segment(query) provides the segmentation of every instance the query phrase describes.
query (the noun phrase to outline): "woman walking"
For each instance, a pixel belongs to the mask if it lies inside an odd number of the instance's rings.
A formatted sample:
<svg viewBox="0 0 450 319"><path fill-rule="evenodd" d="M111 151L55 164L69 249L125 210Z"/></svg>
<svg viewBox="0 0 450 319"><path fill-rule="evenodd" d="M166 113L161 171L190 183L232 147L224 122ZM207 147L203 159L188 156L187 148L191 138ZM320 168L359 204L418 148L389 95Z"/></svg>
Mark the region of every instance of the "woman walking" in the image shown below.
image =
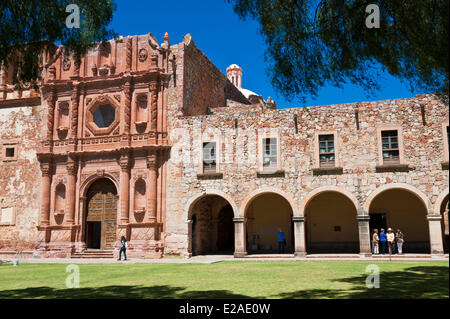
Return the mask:
<svg viewBox="0 0 450 319"><path fill-rule="evenodd" d="M121 260L122 252L124 253L124 260L126 261L127 259L126 250L128 246L128 244L125 238L125 236L122 236L121 239L121 247L119 251L119 257L118 261L120 261Z"/></svg>
<svg viewBox="0 0 450 319"><path fill-rule="evenodd" d="M397 236L397 246L398 254L402 254L402 248L404 241L404 235L399 228L397 231L396 238Z"/></svg>
<svg viewBox="0 0 450 319"><path fill-rule="evenodd" d="M372 238L373 250L373 254L379 254L379 239L378 230L374 228Z"/></svg>

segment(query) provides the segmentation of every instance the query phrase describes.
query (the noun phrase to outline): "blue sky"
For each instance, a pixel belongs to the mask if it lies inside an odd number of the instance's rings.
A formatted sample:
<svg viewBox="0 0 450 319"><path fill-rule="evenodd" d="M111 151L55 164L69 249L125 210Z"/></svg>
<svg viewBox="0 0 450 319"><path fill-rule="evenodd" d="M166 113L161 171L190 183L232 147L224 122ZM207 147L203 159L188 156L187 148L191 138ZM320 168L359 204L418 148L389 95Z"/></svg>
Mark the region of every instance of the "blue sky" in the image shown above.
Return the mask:
<svg viewBox="0 0 450 319"><path fill-rule="evenodd" d="M241 20L234 12L231 5L224 0L188 0L165 1L149 0L145 1L129 0L115 0L117 7L111 27L121 36L145 34L151 32L161 44L164 33L168 31L172 44L181 42L184 35L190 32L195 43L223 73L229 65L235 63L243 68L243 87L261 95L266 99L270 96L277 101L278 108L321 105L410 97L422 92L411 92L405 84L385 73L379 81L381 89L369 97L362 88L347 83L342 89L326 86L321 89L316 99L307 99L306 103L294 100L290 102L273 88L267 71L268 65L264 60L265 44L259 30L259 24L253 20Z"/></svg>

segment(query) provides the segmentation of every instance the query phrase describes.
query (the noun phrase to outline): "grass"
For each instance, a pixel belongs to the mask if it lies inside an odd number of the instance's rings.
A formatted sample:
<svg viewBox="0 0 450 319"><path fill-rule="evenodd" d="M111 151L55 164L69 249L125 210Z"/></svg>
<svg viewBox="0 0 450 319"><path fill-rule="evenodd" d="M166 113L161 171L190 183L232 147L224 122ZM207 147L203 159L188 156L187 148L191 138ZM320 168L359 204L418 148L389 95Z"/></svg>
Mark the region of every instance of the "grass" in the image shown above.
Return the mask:
<svg viewBox="0 0 450 319"><path fill-rule="evenodd" d="M0 264L0 298L227 298L397 298L449 298L449 262L408 262L404 261L392 262L324 261L290 262L228 261L206 265L185 264L89 265L79 265L80 273L80 288L68 289L65 284L67 275L66 270L67 265L59 264L21 264L17 267L7 264ZM380 269L380 289L368 289L365 284L367 274L365 271L368 264L377 264Z"/></svg>

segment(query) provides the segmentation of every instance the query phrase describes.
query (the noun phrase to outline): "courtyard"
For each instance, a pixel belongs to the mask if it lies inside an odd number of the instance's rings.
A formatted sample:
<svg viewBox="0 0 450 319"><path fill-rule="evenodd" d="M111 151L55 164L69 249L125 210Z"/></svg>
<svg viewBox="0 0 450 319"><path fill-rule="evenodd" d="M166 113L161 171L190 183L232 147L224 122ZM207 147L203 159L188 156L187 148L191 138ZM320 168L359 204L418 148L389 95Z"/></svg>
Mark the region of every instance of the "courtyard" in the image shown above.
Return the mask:
<svg viewBox="0 0 450 319"><path fill-rule="evenodd" d="M70 275L66 271L67 264L20 264L15 267L9 263L0 264L0 298L30 298L34 299L49 298L148 298L152 299L169 298L253 298L288 299L294 298L307 299L351 299L370 298L385 299L408 298L449 298L449 265L447 261L269 261L224 261L208 264L79 264L80 282L79 288L66 288L66 278ZM380 273L380 288L367 288L366 279L369 274L366 270L367 265L378 265Z"/></svg>

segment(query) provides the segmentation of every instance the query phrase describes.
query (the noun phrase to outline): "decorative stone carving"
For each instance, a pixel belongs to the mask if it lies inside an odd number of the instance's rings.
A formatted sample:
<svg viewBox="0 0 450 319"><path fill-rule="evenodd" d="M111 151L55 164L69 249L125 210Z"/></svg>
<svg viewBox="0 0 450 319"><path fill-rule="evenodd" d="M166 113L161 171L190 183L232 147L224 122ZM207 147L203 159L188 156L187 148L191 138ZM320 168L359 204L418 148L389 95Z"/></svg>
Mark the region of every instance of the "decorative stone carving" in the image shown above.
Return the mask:
<svg viewBox="0 0 450 319"><path fill-rule="evenodd" d="M42 162L40 165L42 176L48 177L52 175L52 166L50 162Z"/></svg>
<svg viewBox="0 0 450 319"><path fill-rule="evenodd" d="M127 80L123 86L124 98L125 98L124 109L124 132L125 134L129 134L130 130L131 112L131 85L130 80Z"/></svg>
<svg viewBox="0 0 450 319"><path fill-rule="evenodd" d="M158 163L156 151L152 151L154 152L149 152L149 154L146 159L147 168L150 170L156 170L157 168Z"/></svg>
<svg viewBox="0 0 450 319"><path fill-rule="evenodd" d="M148 56L148 52L147 49L143 48L139 50L139 60L140 62L144 62L146 61Z"/></svg>
<svg viewBox="0 0 450 319"><path fill-rule="evenodd" d="M64 71L69 71L71 66L71 62L70 57L66 56L63 59L62 63L62 67Z"/></svg>
<svg viewBox="0 0 450 319"><path fill-rule="evenodd" d="M122 171L128 171L130 167L130 159L128 155L122 155L119 160L119 164L120 166Z"/></svg>
<svg viewBox="0 0 450 319"><path fill-rule="evenodd" d="M104 76L108 75L109 71L109 66L106 64L103 65L103 66L98 69L98 72L100 76Z"/></svg>
<svg viewBox="0 0 450 319"><path fill-rule="evenodd" d="M74 86L72 93L72 104L71 125L71 133L72 137L76 137L77 136L78 124L78 117L79 97L79 86L78 84Z"/></svg>
<svg viewBox="0 0 450 319"><path fill-rule="evenodd" d="M131 70L132 66L132 38L128 38L126 45L126 68L129 70Z"/></svg>
<svg viewBox="0 0 450 319"><path fill-rule="evenodd" d="M157 127L157 104L158 92L157 88L158 86L156 81L152 81L149 86L151 94L151 129L152 131L156 131Z"/></svg>
<svg viewBox="0 0 450 319"><path fill-rule="evenodd" d="M56 68L55 66L51 66L48 71L50 76L50 80L55 80L56 78Z"/></svg>
<svg viewBox="0 0 450 319"><path fill-rule="evenodd" d="M54 115L56 93L54 87L52 87L48 95L47 96L48 112L47 121L47 139L50 140L53 138Z"/></svg>
<svg viewBox="0 0 450 319"><path fill-rule="evenodd" d="M67 173L70 175L76 175L77 173L77 163L74 161L70 162L67 162L66 167Z"/></svg>
<svg viewBox="0 0 450 319"><path fill-rule="evenodd" d="M96 64L93 64L91 68L93 75L93 76L97 76L98 72L98 69Z"/></svg>

